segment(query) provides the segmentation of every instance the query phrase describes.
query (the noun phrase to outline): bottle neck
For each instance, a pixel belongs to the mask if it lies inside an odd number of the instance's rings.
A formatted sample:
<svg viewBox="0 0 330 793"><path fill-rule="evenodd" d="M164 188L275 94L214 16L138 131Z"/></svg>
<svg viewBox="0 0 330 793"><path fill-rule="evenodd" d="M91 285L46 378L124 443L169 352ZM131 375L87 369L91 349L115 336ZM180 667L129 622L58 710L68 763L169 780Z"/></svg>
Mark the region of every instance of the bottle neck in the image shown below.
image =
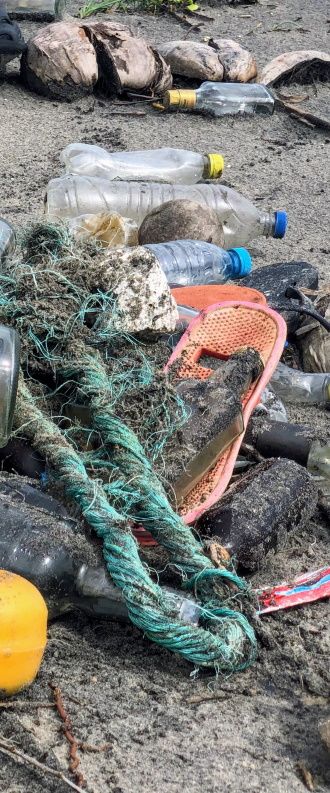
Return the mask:
<svg viewBox="0 0 330 793"><path fill-rule="evenodd" d="M260 215L260 225L262 230L261 235L266 237L266 238L274 236L276 218L275 217L275 213L261 212Z"/></svg>

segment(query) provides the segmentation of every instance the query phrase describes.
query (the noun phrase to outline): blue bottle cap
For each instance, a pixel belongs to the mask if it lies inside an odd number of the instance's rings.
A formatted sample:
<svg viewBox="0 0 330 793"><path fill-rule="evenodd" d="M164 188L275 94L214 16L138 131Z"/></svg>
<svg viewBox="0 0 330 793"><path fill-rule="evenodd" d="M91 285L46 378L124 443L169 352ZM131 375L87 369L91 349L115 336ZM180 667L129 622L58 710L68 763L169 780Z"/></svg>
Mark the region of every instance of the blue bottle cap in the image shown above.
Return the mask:
<svg viewBox="0 0 330 793"><path fill-rule="evenodd" d="M274 238L282 239L285 235L287 227L288 219L286 211L280 211L275 211L275 219L273 235Z"/></svg>
<svg viewBox="0 0 330 793"><path fill-rule="evenodd" d="M252 266L252 259L249 253L245 248L238 247L236 248L231 248L228 252L232 257L235 270L233 277L239 278L247 275L251 272Z"/></svg>

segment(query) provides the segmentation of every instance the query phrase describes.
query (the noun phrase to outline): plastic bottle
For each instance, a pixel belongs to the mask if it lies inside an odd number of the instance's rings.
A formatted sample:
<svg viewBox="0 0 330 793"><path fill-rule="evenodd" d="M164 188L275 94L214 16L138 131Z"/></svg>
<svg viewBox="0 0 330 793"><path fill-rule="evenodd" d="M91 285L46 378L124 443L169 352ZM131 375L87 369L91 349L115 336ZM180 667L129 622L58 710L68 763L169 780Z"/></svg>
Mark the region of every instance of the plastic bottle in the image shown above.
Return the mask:
<svg viewBox="0 0 330 793"><path fill-rule="evenodd" d="M105 178L112 180L141 181L186 184L195 184L203 179L220 178L224 167L224 161L222 155L215 153L203 154L182 149L166 148L137 151L109 152L98 146L81 143L75 143L67 146L62 152L60 158L68 173Z"/></svg>
<svg viewBox="0 0 330 793"><path fill-rule="evenodd" d="M8 254L12 253L15 250L16 240L15 232L12 226L6 221L2 218L0 218L0 261L2 262Z"/></svg>
<svg viewBox="0 0 330 793"><path fill-rule="evenodd" d="M286 408L281 400L274 392L268 384L262 393L260 402L252 415L258 414L256 415L262 414L266 415L270 420L278 422L287 422L288 418Z"/></svg>
<svg viewBox="0 0 330 793"><path fill-rule="evenodd" d="M66 175L49 182L45 201L47 214L52 217L70 218L85 214L96 214L103 211L116 212L125 217L129 217L140 225L147 214L157 207L168 201L178 199L188 199L209 207L217 212L223 228L226 248L245 245L251 240L259 236L283 238L286 232L287 216L285 211L266 212L258 210L250 201L234 190L221 184L177 185L142 182L111 182L110 180L76 175Z"/></svg>
<svg viewBox="0 0 330 793"><path fill-rule="evenodd" d="M236 248L226 251L211 243L189 240L179 240L165 243L149 244L144 246L153 252L166 276L170 286L191 286L201 284L216 284L223 283L230 279L235 279L245 276L251 271L252 263L250 255L245 248Z"/></svg>
<svg viewBox="0 0 330 793"><path fill-rule="evenodd" d="M330 373L306 373L302 371L293 369L283 363L279 363L271 379L271 385L275 392L285 401L292 403L318 405L330 409Z"/></svg>
<svg viewBox="0 0 330 793"><path fill-rule="evenodd" d="M120 620L128 621L127 609L121 592L111 581L96 549L81 532L60 503L19 477L0 475L0 568L17 573L35 585L46 601L50 618L76 608L91 614L114 617ZM173 603L173 612L186 624L198 624L199 606L195 600L174 590L166 589L166 593Z"/></svg>
<svg viewBox="0 0 330 793"><path fill-rule="evenodd" d="M272 92L265 86L257 83L231 83L205 82L196 90L183 90L179 89L166 91L164 102L165 109L184 109L207 113L217 117L229 115L263 113L273 114L275 102Z"/></svg>
<svg viewBox="0 0 330 793"><path fill-rule="evenodd" d="M311 445L307 461L307 468L313 477L323 493L326 496L328 505L330 506L330 443L322 443L318 440L315 440Z"/></svg>

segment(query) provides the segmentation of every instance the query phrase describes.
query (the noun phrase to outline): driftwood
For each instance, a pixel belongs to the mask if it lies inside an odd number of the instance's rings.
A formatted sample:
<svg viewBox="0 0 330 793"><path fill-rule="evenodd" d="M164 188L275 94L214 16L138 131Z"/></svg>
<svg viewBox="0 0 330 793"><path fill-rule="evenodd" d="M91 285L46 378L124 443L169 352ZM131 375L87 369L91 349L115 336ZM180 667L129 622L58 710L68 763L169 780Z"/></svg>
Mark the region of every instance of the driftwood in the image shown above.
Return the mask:
<svg viewBox="0 0 330 793"><path fill-rule="evenodd" d="M147 92L153 94L162 93L171 88L172 80L170 68L163 59L144 39L135 36L128 26L113 22L104 20L85 23L83 27L96 50L100 74L103 81L103 86L109 94L120 94L126 91Z"/></svg>
<svg viewBox="0 0 330 793"><path fill-rule="evenodd" d="M73 22L65 21L49 25L39 30L37 34L28 41L27 49L22 58L21 65L21 71L22 79L29 89L46 96L59 99L72 100L92 92L98 78L98 69L95 51L84 30L80 25Z"/></svg>
<svg viewBox="0 0 330 793"><path fill-rule="evenodd" d="M304 83L312 80L316 77L330 76L330 55L325 52L314 50L298 50L300 51L285 52L268 63L263 69L258 78L258 82L267 85L274 85L280 81L287 80L299 81L302 79Z"/></svg>
<svg viewBox="0 0 330 793"><path fill-rule="evenodd" d="M157 46L159 52L171 69L172 73L178 75L200 80L222 81L224 74L224 70L216 53L206 44L183 40L168 42Z"/></svg>
<svg viewBox="0 0 330 793"><path fill-rule="evenodd" d="M218 38L209 40L209 44L217 53L219 60L223 67L224 73L224 80L236 82L247 82L257 76L257 64L254 55L246 49L241 47L240 44L230 39Z"/></svg>

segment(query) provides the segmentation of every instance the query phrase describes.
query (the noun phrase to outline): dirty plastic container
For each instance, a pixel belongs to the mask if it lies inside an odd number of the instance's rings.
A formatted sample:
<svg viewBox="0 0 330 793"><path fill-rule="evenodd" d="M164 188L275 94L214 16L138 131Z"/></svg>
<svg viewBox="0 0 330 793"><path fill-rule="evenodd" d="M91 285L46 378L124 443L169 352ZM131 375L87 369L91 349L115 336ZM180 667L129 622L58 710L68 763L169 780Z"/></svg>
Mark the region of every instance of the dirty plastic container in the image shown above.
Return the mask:
<svg viewBox="0 0 330 793"><path fill-rule="evenodd" d="M65 3L65 0L6 0L5 4L8 13L11 18L16 19L24 18L31 19L41 19L46 21L50 21L61 18L62 6L64 7Z"/></svg>
<svg viewBox="0 0 330 793"><path fill-rule="evenodd" d="M11 254L15 250L16 242L16 237L14 229L7 221L0 217L0 260L1 262L5 259L7 255Z"/></svg>
<svg viewBox="0 0 330 793"><path fill-rule="evenodd" d="M202 154L182 149L166 148L137 151L109 152L99 146L80 143L74 143L67 146L62 152L60 158L68 173L105 178L112 180L141 181L186 184L194 184L204 179L220 178L224 167L224 161L222 155L217 153Z"/></svg>
<svg viewBox="0 0 330 793"><path fill-rule="evenodd" d="M245 248L236 248L226 251L217 246L210 243L191 240L179 240L171 242L145 245L156 257L165 275L170 286L190 286L202 284L217 284L224 283L230 279L235 279L245 276L251 271L252 263L250 255Z"/></svg>
<svg viewBox="0 0 330 793"><path fill-rule="evenodd" d="M314 478L322 491L329 499L329 506L330 504L330 444L321 443L319 440L315 440L311 446L307 462L307 468Z"/></svg>
<svg viewBox="0 0 330 793"><path fill-rule="evenodd" d="M262 113L271 115L274 111L275 101L272 93L266 86L256 83L241 83L205 82L196 90L182 89L169 90L165 93L164 104L165 109L181 109L210 114L217 117L229 115Z"/></svg>
<svg viewBox="0 0 330 793"><path fill-rule="evenodd" d="M279 363L271 379L271 386L284 402L292 403L317 405L330 409L330 373L306 373L302 371L293 369L283 363Z"/></svg>
<svg viewBox="0 0 330 793"><path fill-rule="evenodd" d="M0 566L25 578L36 586L47 603L50 619L65 612L77 609L91 614L109 616L128 622L127 609L121 590L115 587L102 563L97 564L99 554L85 536L81 533L60 502L39 490L20 477L14 476L10 477L0 474ZM173 611L184 624L198 624L200 610L196 601L188 595L166 588L166 594L172 601Z"/></svg>
<svg viewBox="0 0 330 793"><path fill-rule="evenodd" d="M180 185L162 184L143 182L112 182L108 179L75 175L67 175L49 181L45 201L45 210L50 217L70 218L85 214L96 214L103 211L116 212L141 224L147 214L167 201L181 199L195 201L216 211L223 228L225 242L223 247L228 248L246 245L249 241L259 236L283 238L286 232L287 220L286 212L282 211L268 212L259 210L247 199L231 188L220 184Z"/></svg>

